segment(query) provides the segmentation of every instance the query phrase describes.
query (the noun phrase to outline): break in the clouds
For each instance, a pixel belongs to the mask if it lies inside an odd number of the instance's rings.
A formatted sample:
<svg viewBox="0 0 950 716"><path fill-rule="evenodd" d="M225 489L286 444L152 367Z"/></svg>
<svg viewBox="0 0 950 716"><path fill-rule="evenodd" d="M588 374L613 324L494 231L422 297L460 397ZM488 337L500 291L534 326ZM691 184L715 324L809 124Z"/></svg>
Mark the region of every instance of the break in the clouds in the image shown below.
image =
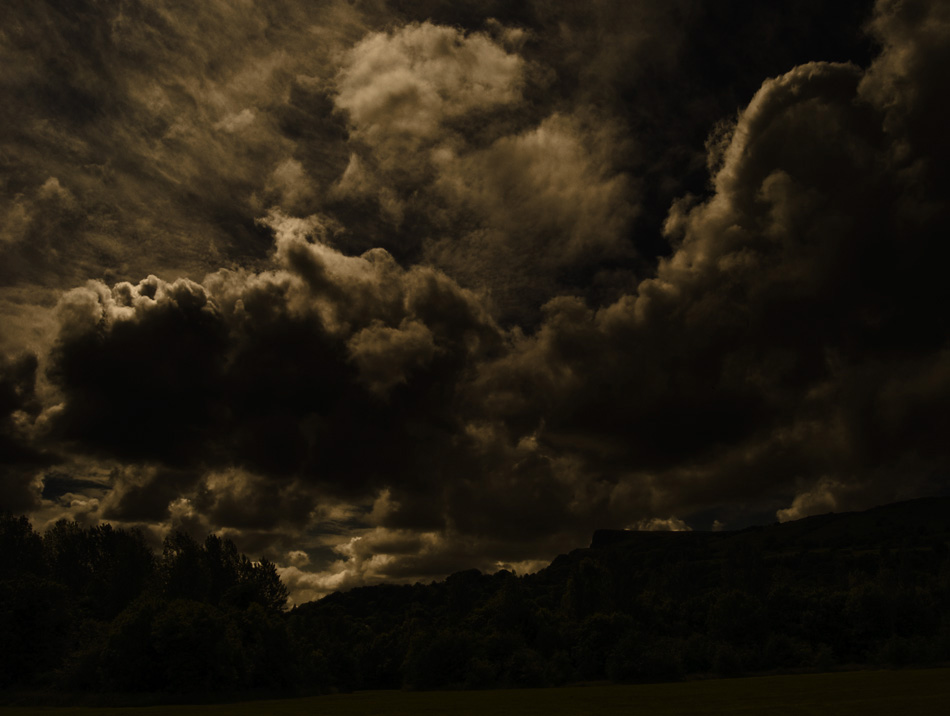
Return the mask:
<svg viewBox="0 0 950 716"><path fill-rule="evenodd" d="M795 22L786 7L719 10L684 2L597 3L581 15L569 3L469 4L215 2L190 10L159 2L8 9L1 45L4 84L0 267L0 440L2 508L31 514L40 526L59 517L137 525L156 543L172 527L223 534L276 560L298 601L359 584L435 578L462 568L531 570L560 551L584 544L595 528L710 529L854 508L947 489L950 357L947 341L948 110L941 74L950 54L950 11L940 2L804 3Z"/></svg>

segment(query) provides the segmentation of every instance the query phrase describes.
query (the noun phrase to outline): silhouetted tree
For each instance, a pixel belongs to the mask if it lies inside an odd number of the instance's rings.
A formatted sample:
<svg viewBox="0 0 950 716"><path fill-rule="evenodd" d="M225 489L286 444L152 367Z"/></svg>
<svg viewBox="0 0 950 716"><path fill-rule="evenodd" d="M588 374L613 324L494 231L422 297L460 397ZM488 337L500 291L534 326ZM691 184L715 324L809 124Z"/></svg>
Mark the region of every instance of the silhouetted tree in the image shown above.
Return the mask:
<svg viewBox="0 0 950 716"><path fill-rule="evenodd" d="M15 517L8 513L0 512L0 579L11 579L26 573L38 575L46 573L43 556L43 544L40 535L34 531L29 521L25 516Z"/></svg>

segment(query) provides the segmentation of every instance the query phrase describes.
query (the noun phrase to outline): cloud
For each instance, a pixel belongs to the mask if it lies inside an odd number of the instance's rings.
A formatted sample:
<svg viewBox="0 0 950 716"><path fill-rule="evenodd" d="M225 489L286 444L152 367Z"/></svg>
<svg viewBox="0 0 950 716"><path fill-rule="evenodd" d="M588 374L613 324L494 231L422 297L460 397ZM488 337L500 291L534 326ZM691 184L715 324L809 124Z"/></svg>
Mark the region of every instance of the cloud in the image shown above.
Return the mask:
<svg viewBox="0 0 950 716"><path fill-rule="evenodd" d="M946 42L950 12L944 4L925 0L902 2L895 0L879 0L870 27L872 34L883 46L883 51L874 61L862 83L862 96L885 110L885 129L902 139L901 144L918 152L930 150L933 141L941 135L941 117L945 112L945 99L938 70L950 57ZM905 146L897 146L896 150L901 153L906 151Z"/></svg>
<svg viewBox="0 0 950 716"><path fill-rule="evenodd" d="M580 273L607 260L627 259L634 254L624 235L636 211L630 202L634 195L631 179L612 170L609 152L615 140L608 127L595 128L579 118L554 114L523 134L498 138L490 147L458 155L448 149L435 156L438 174L434 189L449 207L478 221L480 227L459 237L451 234L432 239L426 246L426 257L469 284L489 286L498 311L504 316L524 306L535 306L558 289L559 279L570 272Z"/></svg>
<svg viewBox="0 0 950 716"><path fill-rule="evenodd" d="M265 195L274 196L274 201L269 205L282 207L292 215L305 214L310 207L317 205L318 189L299 160L290 158L277 165L265 187Z"/></svg>
<svg viewBox="0 0 950 716"><path fill-rule="evenodd" d="M34 424L41 410L41 404L35 392L36 372L38 363L35 355L25 354L13 359L0 355L0 471L0 504L4 510L15 512L27 512L39 506L42 483L42 469L55 461L55 457L45 452L36 441Z"/></svg>
<svg viewBox="0 0 950 716"><path fill-rule="evenodd" d="M480 541L455 534L437 531L399 530L377 527L359 533L333 546L334 560L327 562L320 571L306 571L298 565L291 564L279 568L281 579L287 584L295 603L319 598L334 591L344 590L359 586L386 583L410 584L440 578L455 570L462 564L491 573L503 568L520 567L522 573L537 570L547 564L538 560L510 558L491 558L491 551L497 544L489 546Z"/></svg>
<svg viewBox="0 0 950 716"><path fill-rule="evenodd" d="M521 247L523 251L541 260L572 265L624 249L614 245L630 212L624 201L629 191L626 177L610 174L606 152L610 142L608 130L600 130L601 136L592 135L594 130L575 118L555 114L544 120L539 126L520 135L502 137L485 150L456 158L450 155L439 155L436 160L444 166L438 179L438 188L454 203L462 204L483 217L487 227L496 232L505 232L510 239L533 244L551 235L560 239L548 239L550 246Z"/></svg>
<svg viewBox="0 0 950 716"><path fill-rule="evenodd" d="M621 144L618 134L603 116L565 115L556 111L544 117L526 103L525 89L538 81L525 61L487 36L424 23L370 36L347 53L337 84L336 105L348 114L353 154L334 191L338 199L372 198L386 220L398 226L411 218L424 235L407 239L421 248L421 257L471 287L484 287L492 293L494 311L507 318L533 314L539 299L555 291L567 274L580 272L605 260L632 256L625 234L635 213L633 182L614 168L612 160ZM407 254L418 259L418 249Z"/></svg>
<svg viewBox="0 0 950 716"><path fill-rule="evenodd" d="M345 151L334 160L334 146L343 142L326 95L337 66L332 58L387 16L365 3L233 2L211 2L191 7L163 0L145 5L96 4L79 13L66 12L55 3L42 0L14 11L16 31L0 39L0 85L11 100L0 109L0 122L11 130L3 135L4 189L0 202L1 285L26 281L43 286L75 285L92 276L113 282L152 273L168 278L186 275L195 278L232 261L263 257L270 245L256 229L254 219L271 206L257 201L281 202L286 210L313 212L320 207L321 197L301 187L300 177L328 186L345 166Z"/></svg>
<svg viewBox="0 0 950 716"><path fill-rule="evenodd" d="M841 485L832 480L822 480L811 489L795 496L792 505L788 508L779 510L776 515L780 523L800 519L808 516L833 512L837 506L837 501L834 493Z"/></svg>
<svg viewBox="0 0 950 716"><path fill-rule="evenodd" d="M394 329L379 322L363 329L349 340L347 345L352 359L358 367L360 379L372 391L384 396L397 384L408 382L407 377L411 368L424 368L434 357L436 350L431 331L422 323L414 321L408 323L404 322Z"/></svg>
<svg viewBox="0 0 950 716"><path fill-rule="evenodd" d="M615 3L608 0L597 0L582 8L569 3L533 2L538 17L537 21L544 29L540 37L558 70L561 82L586 99L598 101L615 101L618 94L628 87L634 86L643 74L664 69L675 62L685 35L684 17L692 10L690 1Z"/></svg>
<svg viewBox="0 0 950 716"><path fill-rule="evenodd" d="M98 281L65 294L57 309L61 328L51 356L50 377L66 390L66 404L55 420L54 432L68 440L78 440L90 448L96 446L120 457L145 459L159 454L172 465L186 464L188 455L207 439L215 405L193 400L209 386L215 385L226 335L217 310L203 287L184 278L170 284L152 276L136 285L123 282L110 289Z"/></svg>
<svg viewBox="0 0 950 716"><path fill-rule="evenodd" d="M368 36L350 50L338 79L337 105L347 111L353 124L356 138L376 147L407 148L439 137L444 131L443 124L468 113L518 101L524 62L516 55L507 53L483 33L465 35L450 27L442 27L427 23L407 25L392 33L379 33ZM396 157L384 156L382 161L393 161Z"/></svg>
<svg viewBox="0 0 950 716"><path fill-rule="evenodd" d="M629 529L644 531L672 531L676 532L687 531L691 531L691 528L682 520L674 516L674 517L663 518L655 517L648 520L642 520L632 525Z"/></svg>
<svg viewBox="0 0 950 716"><path fill-rule="evenodd" d="M83 225L85 218L76 196L54 176L50 176L41 183L15 194L12 198L0 201L0 219L2 223L0 230L0 251L5 258L0 274L0 284L18 283L35 278L52 268L61 258L58 235L78 224Z"/></svg>
<svg viewBox="0 0 950 716"><path fill-rule="evenodd" d="M483 116L494 108L520 102L524 60L497 45L483 33L464 34L456 29L427 23L408 25L390 33L371 33L347 52L336 80L335 105L348 116L352 151L347 169L334 189L337 196L345 198L366 196L377 201L389 219L401 223L408 208L409 195L429 182L434 169L432 153L445 145L466 142L464 135L454 129L452 124L469 115Z"/></svg>
<svg viewBox="0 0 950 716"><path fill-rule="evenodd" d="M443 551L444 537L437 532L420 532L412 530L390 530L383 528L374 528L340 541L332 547L333 558L319 571L305 571L295 564L280 567L279 572L282 580L288 587L296 603L321 597L334 591L387 582L411 583L427 577L439 576L446 573L445 562L433 568L429 563ZM289 559L299 560L288 555Z"/></svg>
<svg viewBox="0 0 950 716"><path fill-rule="evenodd" d="M715 88L749 103L737 115L695 77L708 78L697 40L706 18L745 34L788 15L757 9L749 22L690 3L595 4L590 11L538 3L488 24L466 5L457 28L425 22L452 13L438 2L398 11L419 21L400 27L370 4L235 6L102 8L78 25L41 3L54 45L79 41L75 72L44 44L36 52L55 92L44 92L30 63L7 63L16 135L0 204L9 279L0 307L21 317L2 345L28 337L38 356L0 365L0 448L5 455L4 498L49 520L61 514L147 525L156 539L173 527L227 534L244 550L268 551L298 596L375 582L429 579L466 566L528 565L585 542L595 527L672 527L777 514L783 519L931 493L946 483L949 380L947 302L947 165L941 78L948 23L939 3L881 2L869 27L883 49L866 69L846 56L783 65L764 81L757 62ZM55 307L55 337L49 350L31 317L44 315L37 286L71 285ZM52 461L73 481L40 497ZM82 42L86 27L96 27L110 42ZM718 46L709 66L740 60ZM709 141L687 141L701 117ZM80 481L101 479L109 489L95 494ZM62 96L79 105L75 116L63 116ZM36 303L29 315L13 308L18 300Z"/></svg>
<svg viewBox="0 0 950 716"><path fill-rule="evenodd" d="M305 521L314 497L297 489L295 480L357 495L381 481L424 481L431 478L431 467L414 477L429 449L437 455L461 419L452 398L456 383L473 362L502 349L502 336L476 297L431 268L401 269L384 250L375 250L361 257L345 256L317 239L326 236L320 221L271 217L276 230L275 268L258 273L222 271L208 276L201 285L183 278L169 283L152 276L135 285L124 282L110 288L97 281L65 294L57 309L61 326L50 360L49 376L61 392L62 407L51 419L51 435L84 450L136 463L163 465L170 473L150 469L136 477L117 477L117 497L108 507L117 517L150 510L140 501L154 498L156 514L166 511L172 494L194 483L190 470L211 470L203 479L209 497L196 503L217 525L271 524L281 510L297 515L294 500L301 499L299 519Z"/></svg>
<svg viewBox="0 0 950 716"><path fill-rule="evenodd" d="M299 550L293 550L288 553L288 558L291 562L292 566L298 567L302 567L309 563L309 557L305 551Z"/></svg>
<svg viewBox="0 0 950 716"><path fill-rule="evenodd" d="M249 474L245 471L234 468L206 473L193 500L195 507L216 527L269 530L279 526L290 526L299 527L308 524L317 497L301 483L287 480L283 481L272 480Z"/></svg>
<svg viewBox="0 0 950 716"><path fill-rule="evenodd" d="M946 303L945 284L935 273L946 249L935 227L947 225L940 184L898 169L915 163L895 155L894 105L912 116L911 94L882 101L870 88L888 88L891 54L917 51L895 43L866 74L851 64L809 63L764 83L725 140L710 147L717 155L712 197L675 204L665 230L675 250L636 291L596 311L580 299L561 297L548 302L538 331L514 342L512 352L480 368L479 391L486 396L488 414L526 432L544 421L538 443L556 454L577 456L590 470L597 470L642 499L645 492L654 510L694 510L739 499L767 507L780 493L797 493L818 474L854 485L849 500L892 499L902 493L898 481L910 481L918 490L947 468L946 455L931 441L932 430L909 425L943 425L944 418L926 408L925 390L943 400L945 320L928 308ZM920 423L891 402L911 391ZM914 372L927 387L914 389L905 383ZM908 211L908 207L930 206L930 214ZM931 144L924 162L941 151ZM918 21L932 28L932 18L923 14ZM919 43L915 34L904 34L904 42ZM879 19L878 33L891 26Z"/></svg>
<svg viewBox="0 0 950 716"><path fill-rule="evenodd" d="M214 128L229 132L238 132L250 128L255 122L256 116L253 110L249 108L244 108L239 112L225 116L222 120L213 125Z"/></svg>
<svg viewBox="0 0 950 716"><path fill-rule="evenodd" d="M104 519L125 522L162 522L171 516L170 505L183 494L191 490L199 479L199 475L192 471L163 468L152 466L133 467L126 465L113 470L110 478L111 488L102 505L102 515Z"/></svg>

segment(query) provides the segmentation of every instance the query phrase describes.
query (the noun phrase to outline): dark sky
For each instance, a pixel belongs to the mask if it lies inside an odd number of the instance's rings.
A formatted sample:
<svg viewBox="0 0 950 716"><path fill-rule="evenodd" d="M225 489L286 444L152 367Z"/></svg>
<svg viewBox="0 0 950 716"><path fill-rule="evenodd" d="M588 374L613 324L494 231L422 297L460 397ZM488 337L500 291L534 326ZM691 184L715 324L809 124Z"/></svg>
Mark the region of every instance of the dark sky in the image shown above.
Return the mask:
<svg viewBox="0 0 950 716"><path fill-rule="evenodd" d="M432 579L463 568L532 570L561 551L585 545L595 528L725 529L946 492L950 465L950 203L949 4L940 0L750 2L685 0L518 1L296 0L12 0L0 10L0 506L30 516L39 529L60 517L143 528L156 545L171 528L228 536L244 551L275 560L298 601L359 584Z"/></svg>

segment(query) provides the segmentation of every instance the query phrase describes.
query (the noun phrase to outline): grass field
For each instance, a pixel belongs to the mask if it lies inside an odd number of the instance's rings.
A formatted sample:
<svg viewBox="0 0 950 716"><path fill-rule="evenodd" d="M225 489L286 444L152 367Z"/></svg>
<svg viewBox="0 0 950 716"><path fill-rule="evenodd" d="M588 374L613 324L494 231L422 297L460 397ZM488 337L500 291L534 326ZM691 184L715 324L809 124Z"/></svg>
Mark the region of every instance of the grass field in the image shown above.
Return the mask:
<svg viewBox="0 0 950 716"><path fill-rule="evenodd" d="M921 716L950 714L950 669L885 671L863 671L822 674L790 675L629 686L613 685L513 690L430 692L373 691L295 699L211 705L98 708L41 708L9 707L0 709L1 716L91 716L102 713L111 716L356 716L435 716L440 714L510 716L533 715L562 716L643 716L764 714L769 716L800 715L842 716L903 715Z"/></svg>

